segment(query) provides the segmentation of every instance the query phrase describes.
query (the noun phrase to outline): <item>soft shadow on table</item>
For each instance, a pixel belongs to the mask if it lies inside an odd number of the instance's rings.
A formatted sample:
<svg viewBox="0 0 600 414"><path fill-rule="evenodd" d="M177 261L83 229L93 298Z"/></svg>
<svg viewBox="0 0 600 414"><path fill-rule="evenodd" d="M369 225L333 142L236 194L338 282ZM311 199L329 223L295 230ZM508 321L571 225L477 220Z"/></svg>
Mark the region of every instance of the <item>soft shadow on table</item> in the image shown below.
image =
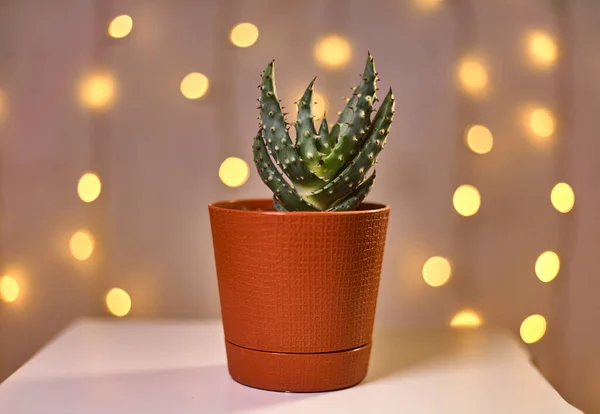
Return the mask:
<svg viewBox="0 0 600 414"><path fill-rule="evenodd" d="M195 413L217 414L236 413L244 409L265 407L311 397L310 394L294 394L263 391L244 386L233 381L229 375L225 365L202 367L105 375L20 381L0 389L3 404L0 408L1 413L37 414L48 413L47 408L52 406L56 413L65 414L97 414L101 413L120 414L144 413L163 414L180 414Z"/></svg>
<svg viewBox="0 0 600 414"><path fill-rule="evenodd" d="M373 345L368 374L364 381L365 383L393 375L399 375L409 370L416 369L448 357L458 344L452 340L452 335L444 334L433 335L426 332L412 331L400 332L391 328L375 330L373 337Z"/></svg>

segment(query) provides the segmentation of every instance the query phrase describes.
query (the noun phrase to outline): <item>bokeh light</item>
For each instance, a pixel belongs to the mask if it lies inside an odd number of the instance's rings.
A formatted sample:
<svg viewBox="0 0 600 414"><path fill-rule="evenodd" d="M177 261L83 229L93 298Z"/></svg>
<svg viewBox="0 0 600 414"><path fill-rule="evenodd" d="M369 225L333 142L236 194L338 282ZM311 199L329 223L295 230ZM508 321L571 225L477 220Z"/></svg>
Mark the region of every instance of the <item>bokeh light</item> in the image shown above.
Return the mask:
<svg viewBox="0 0 600 414"><path fill-rule="evenodd" d="M118 317L122 317L126 315L130 312L132 305L131 297L126 291L120 288L115 287L110 290L107 294L105 300L108 311L114 315Z"/></svg>
<svg viewBox="0 0 600 414"><path fill-rule="evenodd" d="M473 95L480 95L486 92L488 85L488 71L484 65L480 60L470 57L460 60L458 68L458 77L460 84L465 91Z"/></svg>
<svg viewBox="0 0 600 414"><path fill-rule="evenodd" d="M114 102L116 95L116 83L114 77L107 73L92 73L84 77L80 83L79 88L79 95L82 105L91 109L98 110L105 109L111 106Z"/></svg>
<svg viewBox="0 0 600 414"><path fill-rule="evenodd" d="M558 48L554 39L547 34L540 32L530 34L529 39L529 50L534 61L537 63L545 65L549 65L555 62L558 56Z"/></svg>
<svg viewBox="0 0 600 414"><path fill-rule="evenodd" d="M575 201L575 195L573 190L569 184L563 182L555 185L552 190L550 198L552 204L556 210L562 213L567 213L573 209Z"/></svg>
<svg viewBox="0 0 600 414"><path fill-rule="evenodd" d="M544 138L548 138L554 133L555 129L555 122L554 117L550 110L543 108L536 108L531 111L529 115L528 122L529 127L532 133L539 137Z"/></svg>
<svg viewBox="0 0 600 414"><path fill-rule="evenodd" d="M186 98L191 99L199 99L207 93L209 86L209 80L207 76L201 73L195 72L190 73L184 77L180 85L181 92Z"/></svg>
<svg viewBox="0 0 600 414"><path fill-rule="evenodd" d="M340 69L347 65L352 56L352 49L348 40L342 36L336 35L328 35L318 40L314 48L314 56L317 62L322 66L329 69Z"/></svg>
<svg viewBox="0 0 600 414"><path fill-rule="evenodd" d="M101 182L99 178L95 173L91 172L85 172L81 177L78 182L77 191L79 196L81 200L87 203L92 202L97 199L101 192Z"/></svg>
<svg viewBox="0 0 600 414"><path fill-rule="evenodd" d="M20 288L18 283L13 277L9 276L2 276L0 279L0 299L7 303L12 303L16 301L19 297L20 293Z"/></svg>
<svg viewBox="0 0 600 414"><path fill-rule="evenodd" d="M413 0L412 3L418 8L425 11L432 11L436 9L442 4L443 0Z"/></svg>
<svg viewBox="0 0 600 414"><path fill-rule="evenodd" d="M445 257L435 256L428 259L423 266L422 275L425 282L432 287L438 287L447 283L451 275L451 266L449 262Z"/></svg>
<svg viewBox="0 0 600 414"><path fill-rule="evenodd" d="M537 342L545 335L547 325L546 320L543 316L538 314L528 316L521 324L520 329L520 335L522 339L525 343L530 344Z"/></svg>
<svg viewBox="0 0 600 414"><path fill-rule="evenodd" d="M491 151L493 144L493 136L490 130L486 127L482 125L474 125L469 127L466 134L466 138L467 146L474 152L478 154L485 154Z"/></svg>
<svg viewBox="0 0 600 414"><path fill-rule="evenodd" d="M481 203L481 199L480 194L476 187L469 185L464 184L458 187L455 192L453 196L453 205L456 211L463 216L471 216L477 213L480 207Z"/></svg>
<svg viewBox="0 0 600 414"><path fill-rule="evenodd" d="M245 22L237 25L231 30L230 35L230 39L232 43L236 46L243 48L249 47L254 44L257 40L259 36L259 31L257 27L251 23Z"/></svg>
<svg viewBox="0 0 600 414"><path fill-rule="evenodd" d="M114 18L110 23L108 28L108 32L111 37L118 38L122 38L127 36L131 31L133 27L133 22L132 18L128 15L121 15Z"/></svg>
<svg viewBox="0 0 600 414"><path fill-rule="evenodd" d="M475 328L481 326L483 322L481 316L476 312L470 309L466 309L459 312L455 314L452 318L450 322L450 327L465 328Z"/></svg>
<svg viewBox="0 0 600 414"><path fill-rule="evenodd" d="M81 230L74 233L71 237L69 245L70 251L72 255L76 260L83 261L87 260L93 253L95 244L93 236L85 230Z"/></svg>
<svg viewBox="0 0 600 414"><path fill-rule="evenodd" d="M541 281L546 283L551 281L558 275L560 268L560 261L559 257L555 252L551 251L545 251L538 257L535 263L535 272L537 276Z"/></svg>
<svg viewBox="0 0 600 414"><path fill-rule="evenodd" d="M244 184L248 180L250 172L248 164L242 159L235 157L226 158L221 165L218 173L220 178L224 184L230 187L238 187Z"/></svg>

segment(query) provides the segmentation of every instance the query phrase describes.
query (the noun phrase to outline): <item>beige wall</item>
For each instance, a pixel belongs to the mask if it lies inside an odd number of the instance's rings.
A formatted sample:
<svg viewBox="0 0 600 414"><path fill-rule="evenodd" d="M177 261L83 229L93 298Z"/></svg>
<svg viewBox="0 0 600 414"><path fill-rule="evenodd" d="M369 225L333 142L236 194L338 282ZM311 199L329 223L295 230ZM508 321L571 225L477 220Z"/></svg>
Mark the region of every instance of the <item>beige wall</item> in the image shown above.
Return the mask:
<svg viewBox="0 0 600 414"><path fill-rule="evenodd" d="M298 2L253 1L174 1L12 0L0 2L0 88L7 97L7 117L0 129L2 223L0 227L3 267L19 276L23 294L15 304L0 304L0 378L6 377L61 328L81 315L106 315L102 294L115 285L130 292L134 305L129 317L214 317L220 314L206 204L219 199L270 195L253 171L247 184L233 190L218 180L217 169L227 155L251 160L250 141L254 132L256 87L261 69L271 59L276 57L278 90L291 109L295 92L318 74L317 87L330 101L330 115L340 109L362 66L367 48L374 54L383 89L393 85L397 95L397 114L389 142L378 166L378 181L369 198L392 206L378 317L378 322L446 326L454 313L468 306L478 310L488 325L504 326L517 333L524 316L539 312L548 318L548 335L530 348L540 366L571 402L590 410L600 410L599 398L592 392L600 388L600 339L596 248L600 240L597 154L599 150L600 114L600 3L590 0L569 0L569 15L558 15L548 1L499 0L446 2L428 12L420 12L407 1L342 2L346 7L322 0ZM110 68L118 82L118 100L109 112L93 116L76 101L79 76L100 65ZM565 24L571 56L567 65L538 71L528 63L523 41L529 30L541 29L556 35ZM454 85L454 69L461 52L472 49L486 59L491 93L484 99L466 99ZM329 29L344 33L351 39L355 54L347 70L333 74L317 66L312 59L313 42ZM553 108L565 122L557 134L542 146L530 139L519 113L523 107L534 102ZM486 123L495 135L495 147L489 155L477 156L465 149L461 135L467 122ZM450 205L454 189L465 182L478 186L484 199L480 212L471 218L458 217ZM422 263L433 254L449 257L455 271L450 283L434 290L421 279ZM82 227L90 228L100 245L89 263L77 263L68 255L69 234ZM541 284L532 270L538 253L554 248L564 260L560 275L553 283ZM555 182L570 181L578 196L575 210L565 217L552 209L547 195ZM89 206L79 200L74 188L81 173L89 168L98 171L103 181L103 195ZM191 71L202 71L212 80L209 94L198 102L182 98L178 82ZM262 31L256 46L238 50L227 43L227 31L239 21L253 21ZM135 28L129 37L115 41L102 36L111 17L124 12L133 16Z"/></svg>

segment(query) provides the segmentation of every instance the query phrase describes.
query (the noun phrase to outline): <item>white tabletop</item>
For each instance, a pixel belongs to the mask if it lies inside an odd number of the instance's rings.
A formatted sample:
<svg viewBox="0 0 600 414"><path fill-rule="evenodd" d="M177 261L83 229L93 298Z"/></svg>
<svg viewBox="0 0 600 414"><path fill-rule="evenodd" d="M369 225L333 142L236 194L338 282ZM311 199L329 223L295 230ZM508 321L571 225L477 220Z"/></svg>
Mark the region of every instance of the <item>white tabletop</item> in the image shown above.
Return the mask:
<svg viewBox="0 0 600 414"><path fill-rule="evenodd" d="M364 382L353 388L329 393L305 394L278 393L253 389L234 382L227 373L222 327L219 321L175 321L93 320L78 321L61 334L0 386L0 414L218 414L233 413L256 414L385 414L389 413L426 414L565 414L582 412L568 405L530 363L526 349L507 333L478 330L410 333L383 329L376 330L369 373Z"/></svg>

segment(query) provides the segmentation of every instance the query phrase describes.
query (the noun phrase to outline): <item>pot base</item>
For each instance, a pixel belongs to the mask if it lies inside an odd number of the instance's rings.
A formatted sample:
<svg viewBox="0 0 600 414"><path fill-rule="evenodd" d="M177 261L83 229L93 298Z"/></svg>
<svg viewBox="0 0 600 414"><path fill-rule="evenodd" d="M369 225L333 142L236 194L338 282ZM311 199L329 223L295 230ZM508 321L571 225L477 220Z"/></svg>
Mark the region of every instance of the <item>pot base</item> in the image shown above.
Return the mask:
<svg viewBox="0 0 600 414"><path fill-rule="evenodd" d="M369 344L351 350L323 353L282 353L254 350L238 346L226 341L226 348L229 373L235 381L248 386L265 390L284 392L318 392L338 390L356 385L362 381L367 374L371 345Z"/></svg>

